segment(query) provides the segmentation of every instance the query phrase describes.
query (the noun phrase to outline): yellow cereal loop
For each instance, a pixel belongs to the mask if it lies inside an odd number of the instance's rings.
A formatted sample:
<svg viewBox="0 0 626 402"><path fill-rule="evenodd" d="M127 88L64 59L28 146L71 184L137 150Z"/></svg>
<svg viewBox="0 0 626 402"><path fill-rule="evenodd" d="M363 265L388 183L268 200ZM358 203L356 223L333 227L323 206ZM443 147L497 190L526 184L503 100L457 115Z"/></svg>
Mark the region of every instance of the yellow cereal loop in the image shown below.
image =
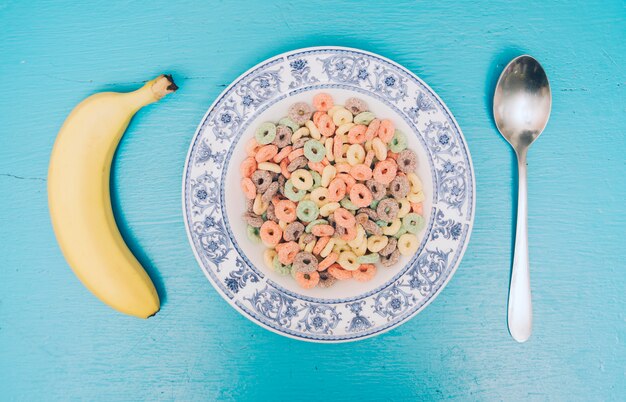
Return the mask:
<svg viewBox="0 0 626 402"><path fill-rule="evenodd" d="M324 143L324 146L326 150L326 157L328 161L333 162L334 160L334 155L333 148L334 142L333 138L327 138Z"/></svg>
<svg viewBox="0 0 626 402"><path fill-rule="evenodd" d="M270 248L266 248L263 254L263 260L265 265L269 268L273 270L273 260L277 253L274 249Z"/></svg>
<svg viewBox="0 0 626 402"><path fill-rule="evenodd" d="M356 124L352 123L348 123L340 126L336 129L336 133L335 135L342 137L343 141L347 141L347 134L350 129Z"/></svg>
<svg viewBox="0 0 626 402"><path fill-rule="evenodd" d="M318 129L315 125L313 121L310 120L306 122L305 125L309 130L310 134L312 138L318 140L321 138L321 134Z"/></svg>
<svg viewBox="0 0 626 402"><path fill-rule="evenodd" d="M335 243L335 238L331 238L324 248L322 250L320 253L320 256L324 258L328 256L333 250Z"/></svg>
<svg viewBox="0 0 626 402"><path fill-rule="evenodd" d="M253 212L257 215L262 215L267 209L269 205L269 202L265 203L262 200L262 196L261 194L257 194L254 201L253 206Z"/></svg>
<svg viewBox="0 0 626 402"><path fill-rule="evenodd" d="M366 255L365 254L368 248L368 240L364 237L361 242L354 247L352 249L354 253L358 256Z"/></svg>
<svg viewBox="0 0 626 402"><path fill-rule="evenodd" d="M425 198L423 193L424 192L420 191L416 193L410 193L407 195L407 199L411 202L414 203L418 203L423 202Z"/></svg>
<svg viewBox="0 0 626 402"><path fill-rule="evenodd" d="M421 181L417 175L413 172L409 172L406 176L409 181L410 188L410 192L413 193L417 193L423 190L423 185Z"/></svg>
<svg viewBox="0 0 626 402"><path fill-rule="evenodd" d="M301 127L292 134L291 141L292 143L299 139L310 135L309 129L305 127Z"/></svg>
<svg viewBox="0 0 626 402"><path fill-rule="evenodd" d="M343 268L350 271L354 271L358 269L360 264L357 261L357 256L354 252L350 251L345 251L340 253L337 262Z"/></svg>
<svg viewBox="0 0 626 402"><path fill-rule="evenodd" d="M398 240L397 247L401 255L406 255L404 256L413 255L417 250L419 245L417 237L414 234L406 233L401 235Z"/></svg>
<svg viewBox="0 0 626 402"><path fill-rule="evenodd" d="M366 152L368 152L372 150L372 141L374 140L367 140L365 143L364 147Z"/></svg>
<svg viewBox="0 0 626 402"><path fill-rule="evenodd" d="M327 114L332 118L337 110L343 109L343 106L341 105L335 105L330 109L328 110Z"/></svg>
<svg viewBox="0 0 626 402"><path fill-rule="evenodd" d="M335 167L331 165L327 165L329 166L324 167L321 177L321 186L326 187L328 187L330 182L335 178L337 171Z"/></svg>
<svg viewBox="0 0 626 402"><path fill-rule="evenodd" d="M357 232L356 237L352 240L347 242L347 243L350 247L354 247L360 243L365 237L365 231L361 224L357 224Z"/></svg>
<svg viewBox="0 0 626 402"><path fill-rule="evenodd" d="M346 243L340 244L339 245L336 241L333 247L333 251L339 254L345 251L351 251L351 249ZM337 240L337 238L334 239Z"/></svg>
<svg viewBox="0 0 626 402"><path fill-rule="evenodd" d="M300 250L304 250L306 243L304 242L305 236L300 236L300 238L298 240L298 245L300 249Z"/></svg>
<svg viewBox="0 0 626 402"><path fill-rule="evenodd" d="M340 203L338 202L330 202L320 207L320 211L319 212L322 217L327 217L340 207Z"/></svg>
<svg viewBox="0 0 626 402"><path fill-rule="evenodd" d="M313 185L313 179L312 175L309 170L301 169L296 169L291 175L290 179L294 187L300 190L309 190Z"/></svg>
<svg viewBox="0 0 626 402"><path fill-rule="evenodd" d="M398 218L402 218L407 215L410 211L411 207L410 202L408 199L404 198L399 200L398 201L399 205L399 209L397 215Z"/></svg>
<svg viewBox="0 0 626 402"><path fill-rule="evenodd" d="M351 112L344 108L342 108L335 111L332 117L333 121L337 127L345 124L350 123L353 121L353 116Z"/></svg>
<svg viewBox="0 0 626 402"><path fill-rule="evenodd" d="M366 155L365 151L361 145L357 144L353 144L349 146L349 147L346 153L346 159L349 164L353 166L362 163L365 159L365 155Z"/></svg>
<svg viewBox="0 0 626 402"><path fill-rule="evenodd" d="M274 163L266 162L260 162L262 163L258 163L257 167L259 170L263 170L270 171L276 173L281 173L281 169L279 165Z"/></svg>
<svg viewBox="0 0 626 402"><path fill-rule="evenodd" d="M400 230L402 223L401 224L401 219L397 218L392 221L391 225L382 228L382 230L383 234L387 236L391 236L395 234Z"/></svg>
<svg viewBox="0 0 626 402"><path fill-rule="evenodd" d="M386 159L387 155L387 148L385 144L380 138L377 137L372 140L372 148L374 151L376 158L380 161L382 161Z"/></svg>
<svg viewBox="0 0 626 402"><path fill-rule="evenodd" d="M278 224L280 228L284 231L285 229L288 224L286 221L279 220Z"/></svg>
<svg viewBox="0 0 626 402"><path fill-rule="evenodd" d="M388 243L388 236L384 236L380 235L382 236L370 236L367 240L367 249L372 252L376 253L383 249Z"/></svg>
<svg viewBox="0 0 626 402"><path fill-rule="evenodd" d="M304 251L311 253L312 253L314 246L315 248L316 241L312 241L304 247Z"/></svg>
<svg viewBox="0 0 626 402"><path fill-rule="evenodd" d="M312 201L320 208L328 203L329 203L328 198L328 189L324 187L319 187L310 192L310 200Z"/></svg>

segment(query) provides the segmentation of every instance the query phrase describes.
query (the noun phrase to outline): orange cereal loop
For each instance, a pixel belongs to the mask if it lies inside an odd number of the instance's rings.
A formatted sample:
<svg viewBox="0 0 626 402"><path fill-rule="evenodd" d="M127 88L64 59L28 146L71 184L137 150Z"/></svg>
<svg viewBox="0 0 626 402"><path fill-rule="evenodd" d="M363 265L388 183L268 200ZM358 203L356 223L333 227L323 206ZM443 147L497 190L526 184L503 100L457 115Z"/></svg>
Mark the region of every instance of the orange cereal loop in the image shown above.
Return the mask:
<svg viewBox="0 0 626 402"><path fill-rule="evenodd" d="M254 137L252 137L246 142L245 147L246 154L249 156L255 156L260 146Z"/></svg>
<svg viewBox="0 0 626 402"><path fill-rule="evenodd" d="M332 137L335 132L336 126L332 119L326 114L322 114L318 120L315 124L323 137ZM319 113L321 112L316 112Z"/></svg>
<svg viewBox="0 0 626 402"><path fill-rule="evenodd" d="M393 160L388 159L386 160L377 162L373 171L373 176L375 180L387 186L396 176L397 170L397 166Z"/></svg>
<svg viewBox="0 0 626 402"><path fill-rule="evenodd" d="M280 201L281 201L281 199L279 195L274 195L271 200L271 201L274 206Z"/></svg>
<svg viewBox="0 0 626 402"><path fill-rule="evenodd" d="M365 282L371 280L376 274L376 267L372 264L361 264L358 269L352 272L352 278L360 282Z"/></svg>
<svg viewBox="0 0 626 402"><path fill-rule="evenodd" d="M373 197L371 192L364 184L360 183L355 183L352 187L349 194L350 200L354 205L360 208L363 207L367 207L372 203Z"/></svg>
<svg viewBox="0 0 626 402"><path fill-rule="evenodd" d="M300 252L300 249L298 243L294 241L289 242L277 244L275 248L278 255L278 259L282 264L287 265L291 264L294 260L296 255Z"/></svg>
<svg viewBox="0 0 626 402"><path fill-rule="evenodd" d="M380 126L377 134L380 139L385 143L389 143L393 137L395 133L395 127L393 123L389 120L385 119L380 124Z"/></svg>
<svg viewBox="0 0 626 402"><path fill-rule="evenodd" d="M366 141L366 136L367 126L361 124L357 125L356 125L349 130L348 135L348 141L352 144L358 144L362 143Z"/></svg>
<svg viewBox="0 0 626 402"><path fill-rule="evenodd" d="M259 162L265 162L270 160L276 155L278 151L278 147L276 145L272 144L261 146L255 156L256 161Z"/></svg>
<svg viewBox="0 0 626 402"><path fill-rule="evenodd" d="M335 176L338 178L342 180L346 183L346 189L348 193L351 191L352 187L356 182L356 180L350 175L346 173L342 173Z"/></svg>
<svg viewBox="0 0 626 402"><path fill-rule="evenodd" d="M375 153L373 150L369 150L371 151L368 151L365 158L364 163L367 167L370 167L373 161L374 155L375 157Z"/></svg>
<svg viewBox="0 0 626 402"><path fill-rule="evenodd" d="M398 153L394 153L390 151L389 152L388 150L387 155L388 160L389 158L395 160L393 161L397 161Z"/></svg>
<svg viewBox="0 0 626 402"><path fill-rule="evenodd" d="M273 247L277 245L280 241L282 237L282 230L278 224L270 220L264 222L260 229L260 233L259 234L263 243L268 247Z"/></svg>
<svg viewBox="0 0 626 402"><path fill-rule="evenodd" d="M290 200L286 199L278 202L275 205L274 211L276 216L279 220L287 222L291 222L295 221L297 217L296 210L296 204Z"/></svg>
<svg viewBox="0 0 626 402"><path fill-rule="evenodd" d="M299 148L289 153L288 158L289 162L293 161L296 158L304 155L304 150L303 148Z"/></svg>
<svg viewBox="0 0 626 402"><path fill-rule="evenodd" d="M280 163L279 165L281 170L281 174L287 179L289 179L291 176L291 172L288 171L287 166L289 165L289 161L288 158L284 158Z"/></svg>
<svg viewBox="0 0 626 402"><path fill-rule="evenodd" d="M334 252L330 252L328 256L318 263L318 271L324 271L336 262L338 258L338 253Z"/></svg>
<svg viewBox="0 0 626 402"><path fill-rule="evenodd" d="M337 173L347 173L350 171L351 167L351 165L345 162L339 162L341 163L336 163L335 166Z"/></svg>
<svg viewBox="0 0 626 402"><path fill-rule="evenodd" d="M352 271L350 271L343 269L340 265L335 263L331 265L328 269L329 274L339 280L346 280L351 279L353 275Z"/></svg>
<svg viewBox="0 0 626 402"><path fill-rule="evenodd" d="M346 184L343 180L339 178L335 178L329 183L327 200L330 202L337 202L344 198L347 189Z"/></svg>
<svg viewBox="0 0 626 402"><path fill-rule="evenodd" d="M420 201L420 203L410 203L411 207L411 209L413 212L418 214L421 215L423 214L423 205Z"/></svg>
<svg viewBox="0 0 626 402"><path fill-rule="evenodd" d="M313 107L317 110L322 112L326 112L334 106L334 102L330 94L324 93L319 93L313 97Z"/></svg>
<svg viewBox="0 0 626 402"><path fill-rule="evenodd" d="M315 244L314 249L313 247L312 253L318 256L323 249L328 243L330 239L330 237L329 236L326 236L319 238ZM318 226L320 225L315 225Z"/></svg>
<svg viewBox="0 0 626 402"><path fill-rule="evenodd" d="M315 287L319 283L320 277L318 271L314 271L309 273L305 273L298 271L295 275L295 279L299 286L305 289L310 289Z"/></svg>
<svg viewBox="0 0 626 402"><path fill-rule="evenodd" d="M365 181L371 179L372 175L372 170L365 164L358 164L354 166L351 169L349 174L355 179L361 181Z"/></svg>
<svg viewBox="0 0 626 402"><path fill-rule="evenodd" d="M356 222L355 216L351 212L344 208L340 207L335 210L333 214L336 224L343 227L347 229L355 226Z"/></svg>
<svg viewBox="0 0 626 402"><path fill-rule="evenodd" d="M321 174L322 173L324 168L324 164L321 162L313 162L309 161L308 163L308 167L312 170L313 170Z"/></svg>
<svg viewBox="0 0 626 402"><path fill-rule="evenodd" d="M279 163L288 156L288 155L292 150L292 146L287 146L279 151L273 158L273 160L275 163Z"/></svg>
<svg viewBox="0 0 626 402"><path fill-rule="evenodd" d="M343 153L343 141L341 137L339 136L335 136L333 141L333 152L335 159L341 158Z"/></svg>
<svg viewBox="0 0 626 402"><path fill-rule="evenodd" d="M355 239L357 234L357 231L356 226L357 225L346 228L346 232L342 235L339 237L343 240L347 241L351 241Z"/></svg>
<svg viewBox="0 0 626 402"><path fill-rule="evenodd" d="M324 156L324 157L320 163L324 166L324 167L329 165L330 163L330 162L326 156Z"/></svg>
<svg viewBox="0 0 626 402"><path fill-rule="evenodd" d="M241 187L243 191L246 198L251 200L255 198L256 196L256 186L255 186L253 181L248 177L244 177L241 181Z"/></svg>
<svg viewBox="0 0 626 402"><path fill-rule="evenodd" d="M334 230L333 226L325 224L320 224L314 226L311 231L315 236L324 236L324 237L333 235L335 230Z"/></svg>
<svg viewBox="0 0 626 402"><path fill-rule="evenodd" d="M365 137L366 141L369 141L373 139L376 135L379 129L381 123L379 119L375 119L370 122L370 123L365 133Z"/></svg>
<svg viewBox="0 0 626 402"><path fill-rule="evenodd" d="M250 177L257 169L257 163L254 157L247 157L242 163L240 166L240 172L243 178L244 177Z"/></svg>
<svg viewBox="0 0 626 402"><path fill-rule="evenodd" d="M320 111L318 111L314 113L312 119L315 125L319 130L319 120L324 113Z"/></svg>

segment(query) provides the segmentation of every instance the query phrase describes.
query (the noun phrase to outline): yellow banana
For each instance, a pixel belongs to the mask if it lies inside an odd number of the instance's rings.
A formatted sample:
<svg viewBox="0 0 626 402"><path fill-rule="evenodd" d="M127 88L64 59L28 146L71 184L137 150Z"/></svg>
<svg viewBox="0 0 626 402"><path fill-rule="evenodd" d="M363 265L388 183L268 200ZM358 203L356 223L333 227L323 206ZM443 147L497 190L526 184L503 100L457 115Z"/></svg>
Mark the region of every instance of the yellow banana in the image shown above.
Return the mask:
<svg viewBox="0 0 626 402"><path fill-rule="evenodd" d="M137 317L147 318L158 312L160 305L159 297L151 280L125 243L117 227L111 207L109 182L111 164L116 148L132 117L142 107L158 100L177 89L170 76L162 75L135 91L127 93L106 92L92 95L76 106L64 123L57 137L52 151L48 175L48 193L49 207L53 228L61 249L68 263L83 284L102 301L118 311Z"/></svg>

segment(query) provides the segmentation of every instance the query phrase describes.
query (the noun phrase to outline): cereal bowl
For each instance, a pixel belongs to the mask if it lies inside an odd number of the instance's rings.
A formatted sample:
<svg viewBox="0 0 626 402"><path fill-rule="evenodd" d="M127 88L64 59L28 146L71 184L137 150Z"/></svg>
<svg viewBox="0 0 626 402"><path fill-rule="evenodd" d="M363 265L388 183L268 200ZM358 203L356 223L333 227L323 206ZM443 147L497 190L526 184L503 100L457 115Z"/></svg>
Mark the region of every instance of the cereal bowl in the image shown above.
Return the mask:
<svg viewBox="0 0 626 402"><path fill-rule="evenodd" d="M198 262L206 276L222 296L236 309L254 322L277 333L306 341L335 342L356 340L375 335L397 326L416 314L437 296L456 270L469 240L474 217L475 187L471 159L460 129L449 111L433 91L411 72L381 56L355 49L332 47L321 47L297 50L274 57L256 66L235 80L210 107L194 135L183 174L183 209L188 236ZM263 262L264 246L249 241L242 215L246 210L246 202L239 185L241 178L239 165L246 156L245 144L262 122L280 120L292 104L302 101L310 104L314 95L321 92L328 93L340 104L350 97L362 98L377 117L390 119L407 137L408 145L418 156L417 173L424 187L423 216L427 225L418 235L419 247L414 255L402 257L393 267L381 267L370 282L340 281L330 288L302 289L289 275L283 276L267 268Z"/></svg>

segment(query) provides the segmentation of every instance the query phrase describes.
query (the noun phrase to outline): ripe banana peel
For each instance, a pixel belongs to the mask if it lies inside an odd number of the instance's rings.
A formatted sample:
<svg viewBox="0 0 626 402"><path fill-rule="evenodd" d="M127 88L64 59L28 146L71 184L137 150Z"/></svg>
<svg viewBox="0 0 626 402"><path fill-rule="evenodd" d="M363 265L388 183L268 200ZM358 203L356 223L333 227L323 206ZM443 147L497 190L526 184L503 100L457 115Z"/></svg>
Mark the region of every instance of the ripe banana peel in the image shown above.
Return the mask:
<svg viewBox="0 0 626 402"><path fill-rule="evenodd" d="M146 319L158 312L160 305L159 297L150 278L125 243L115 222L110 199L110 171L113 157L118 144L134 114L143 107L178 89L170 76L162 75L135 91L127 93L105 92L92 95L77 105L67 118L59 132L52 151L48 174L48 196L50 216L56 237L65 258L76 275L88 289L107 305L123 313Z"/></svg>

